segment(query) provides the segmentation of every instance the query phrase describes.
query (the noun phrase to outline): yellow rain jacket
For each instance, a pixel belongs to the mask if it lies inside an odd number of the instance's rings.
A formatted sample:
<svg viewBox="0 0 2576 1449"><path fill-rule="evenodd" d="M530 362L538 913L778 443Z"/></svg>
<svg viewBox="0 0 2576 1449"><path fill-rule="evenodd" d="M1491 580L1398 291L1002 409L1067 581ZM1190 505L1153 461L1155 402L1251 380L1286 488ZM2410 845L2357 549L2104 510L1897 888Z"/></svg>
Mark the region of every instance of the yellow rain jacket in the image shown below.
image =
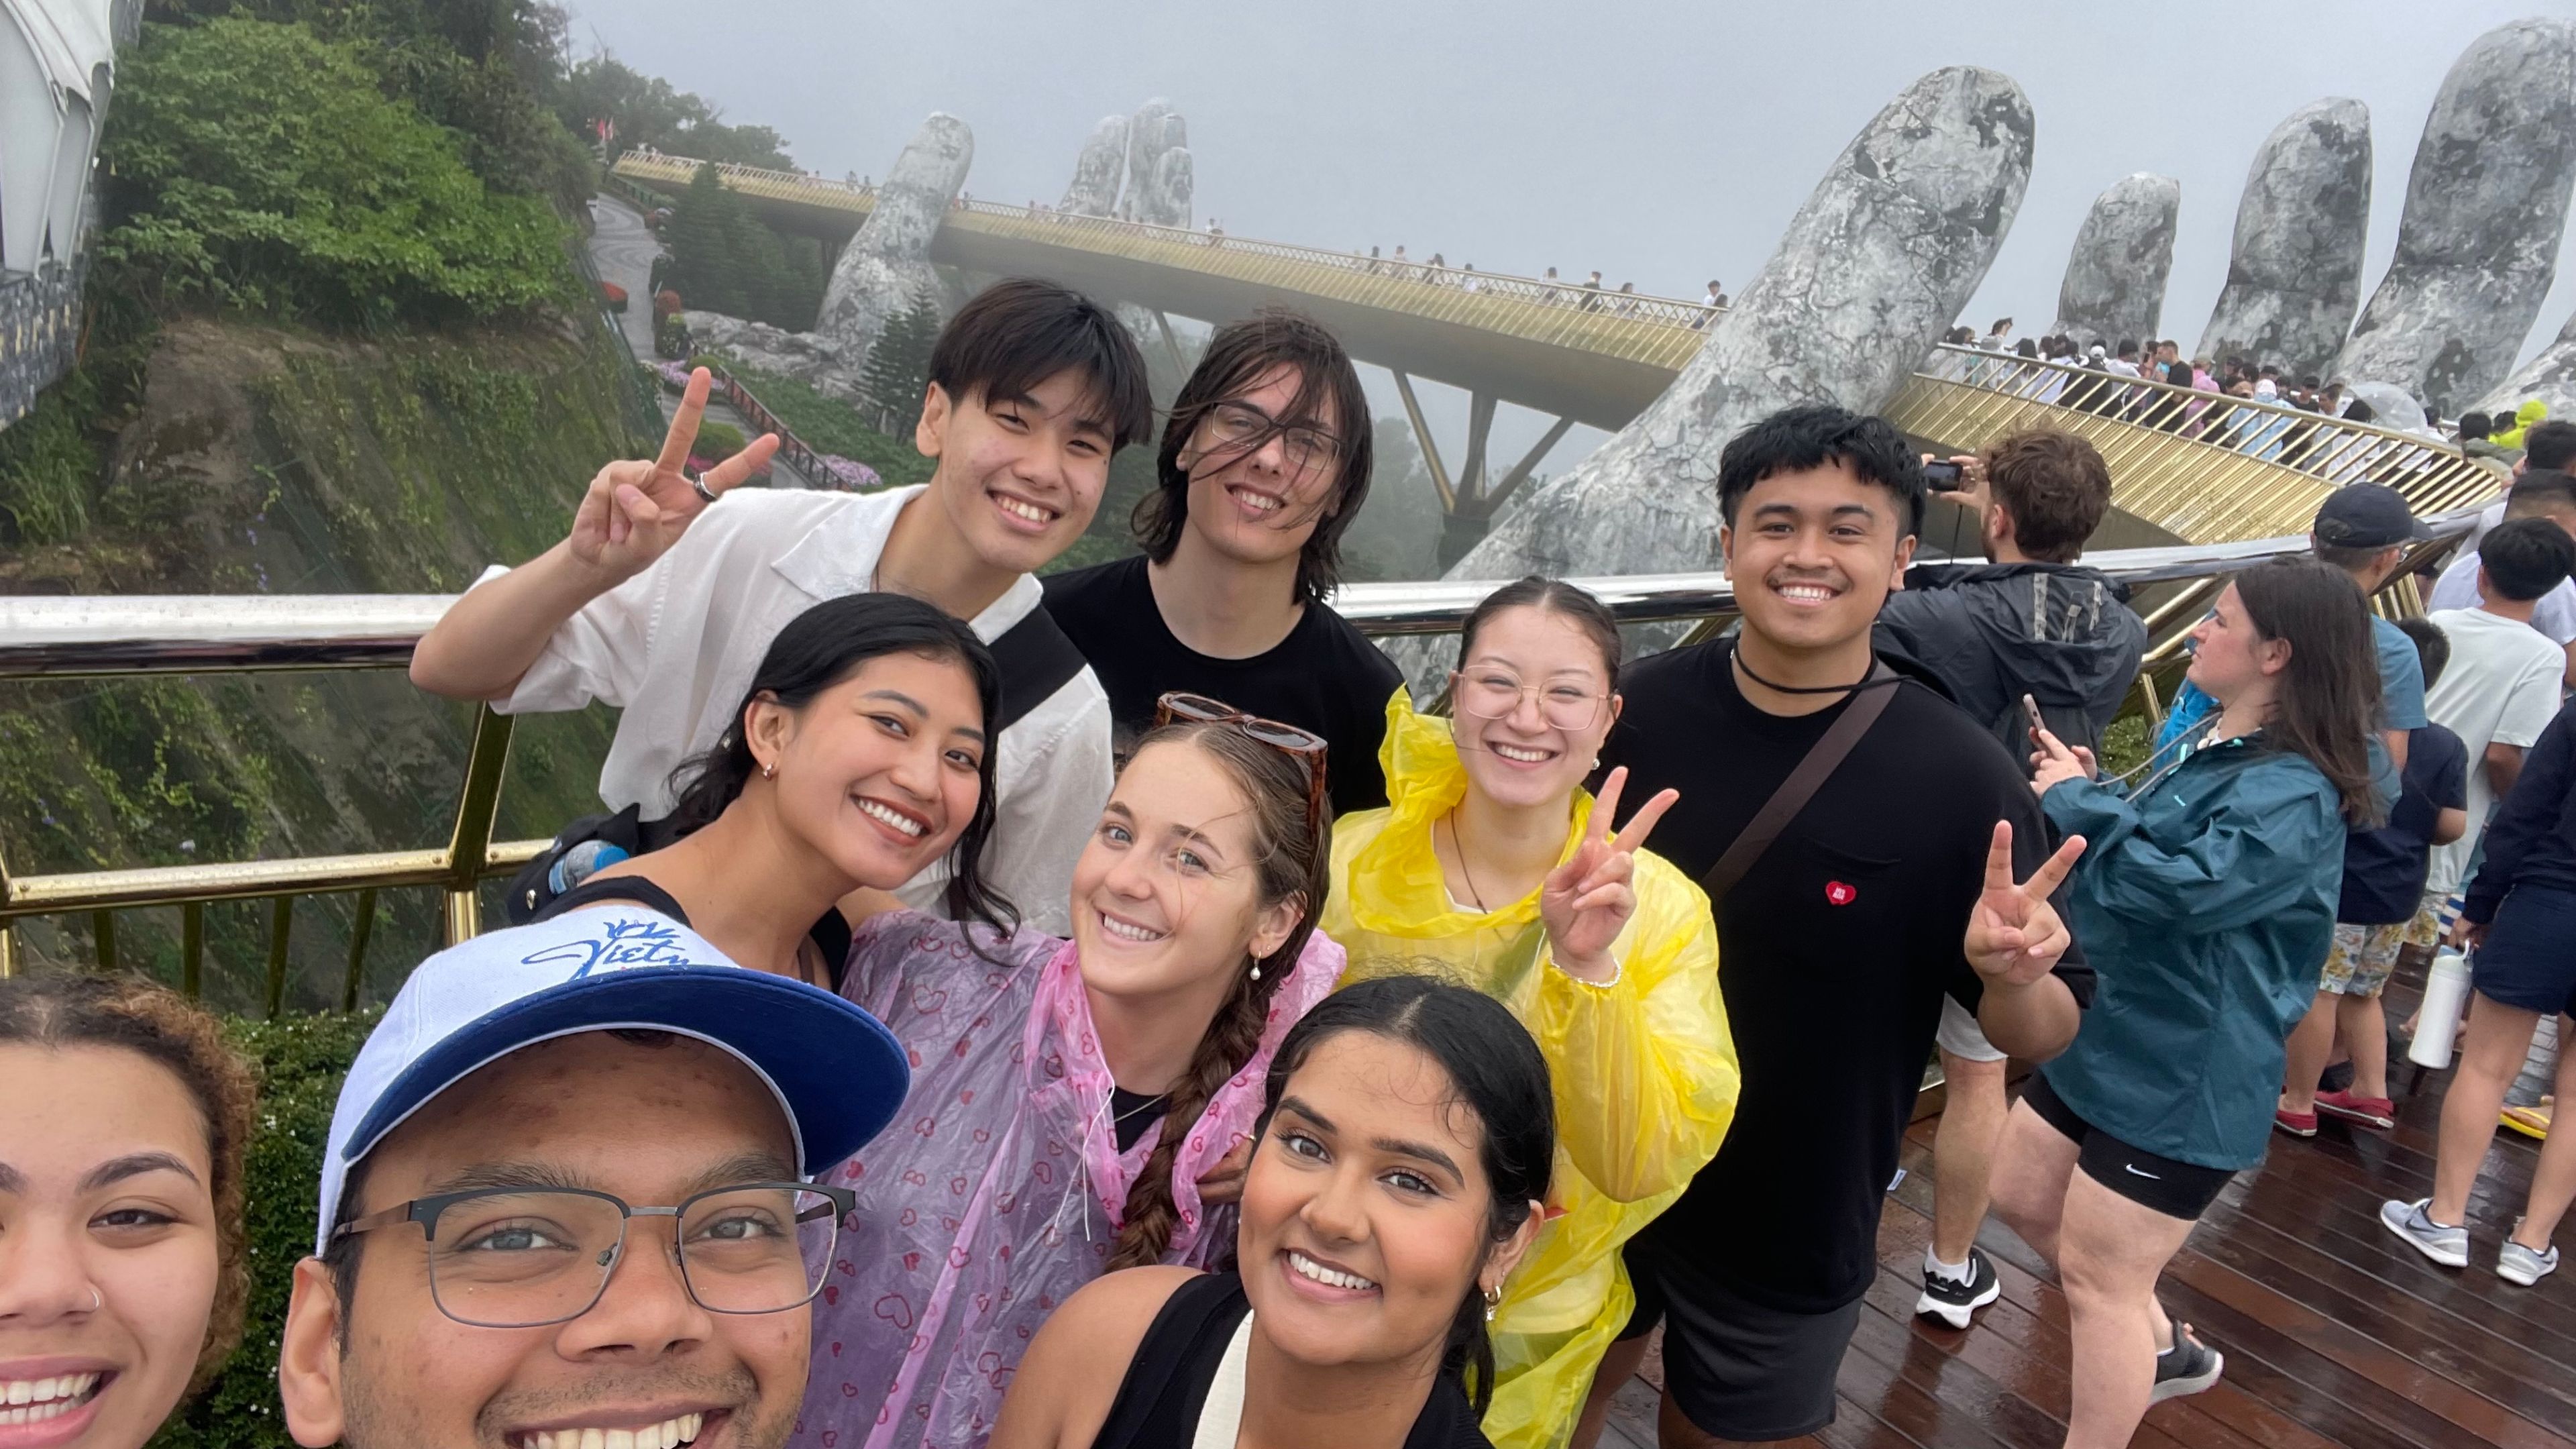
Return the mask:
<svg viewBox="0 0 2576 1449"><path fill-rule="evenodd" d="M1453 906L1432 846L1433 823L1465 793L1466 778L1446 719L1416 714L1400 688L1390 703L1381 754L1391 807L1342 816L1332 847L1333 888L1320 926L1349 953L1343 984L1406 972L1442 975L1498 998L1531 1031L1551 1067L1558 1133L1550 1208L1559 1211L1509 1282L1492 1327L1497 1388L1482 1427L1499 1449L1547 1449L1564 1444L1580 1413L1601 1356L1630 1315L1634 1298L1618 1250L1681 1193L1717 1150L1733 1116L1740 1080L1718 983L1718 943L1709 903L1701 890L1671 864L1643 849L1635 857L1636 911L1613 947L1621 973L1608 987L1581 982L1549 964L1537 893L1485 915ZM1579 844L1594 801L1577 791L1565 854Z"/></svg>
<svg viewBox="0 0 2576 1449"><path fill-rule="evenodd" d="M2545 401L2535 398L2522 402L2513 416L2513 427L2491 434L2490 441L2505 448L2520 450L2527 446L2527 433L2530 427L2548 418L2548 408Z"/></svg>

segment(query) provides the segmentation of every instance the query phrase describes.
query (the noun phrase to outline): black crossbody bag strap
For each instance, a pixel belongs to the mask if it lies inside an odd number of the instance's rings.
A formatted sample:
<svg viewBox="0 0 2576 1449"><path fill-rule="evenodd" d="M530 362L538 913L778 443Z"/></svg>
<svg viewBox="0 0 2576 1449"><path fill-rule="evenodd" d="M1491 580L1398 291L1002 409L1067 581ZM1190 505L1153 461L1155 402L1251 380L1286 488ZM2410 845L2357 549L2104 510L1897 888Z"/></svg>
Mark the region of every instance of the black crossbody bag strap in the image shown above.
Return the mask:
<svg viewBox="0 0 2576 1449"><path fill-rule="evenodd" d="M1866 681L1856 688L1850 706L1836 719L1785 778L1700 882L1713 905L1722 905L1727 895L1809 802L1889 706L1900 676L1879 661Z"/></svg>
<svg viewBox="0 0 2576 1449"><path fill-rule="evenodd" d="M1001 676L1003 697L1000 719L991 733L998 736L1040 705L1087 667L1087 659L1041 604L989 645Z"/></svg>

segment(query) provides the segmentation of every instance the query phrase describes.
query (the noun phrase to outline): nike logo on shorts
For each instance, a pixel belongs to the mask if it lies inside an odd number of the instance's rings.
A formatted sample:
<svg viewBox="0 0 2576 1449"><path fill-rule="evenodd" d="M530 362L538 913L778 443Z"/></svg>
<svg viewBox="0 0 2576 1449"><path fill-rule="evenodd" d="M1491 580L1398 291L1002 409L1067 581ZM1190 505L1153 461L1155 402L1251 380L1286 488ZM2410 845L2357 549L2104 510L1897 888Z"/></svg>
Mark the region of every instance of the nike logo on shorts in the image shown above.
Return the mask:
<svg viewBox="0 0 2576 1449"><path fill-rule="evenodd" d="M2143 1171L2132 1164L2124 1164L2125 1170L2133 1174L2153 1180L2161 1180L2159 1175Z"/></svg>

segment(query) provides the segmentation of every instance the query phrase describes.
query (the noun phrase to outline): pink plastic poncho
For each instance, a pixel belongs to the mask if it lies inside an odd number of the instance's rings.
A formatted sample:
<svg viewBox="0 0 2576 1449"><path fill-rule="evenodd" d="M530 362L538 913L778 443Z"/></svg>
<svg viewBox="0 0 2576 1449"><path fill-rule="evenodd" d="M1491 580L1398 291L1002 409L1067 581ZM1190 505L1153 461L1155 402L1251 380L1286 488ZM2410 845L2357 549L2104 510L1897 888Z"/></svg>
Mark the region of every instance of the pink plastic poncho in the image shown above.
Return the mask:
<svg viewBox="0 0 2576 1449"><path fill-rule="evenodd" d="M874 917L855 934L842 992L888 1025L906 1046L915 1076L903 1110L876 1143L826 1177L859 1193L815 1304L811 1377L793 1442L828 1449L981 1448L989 1437L1007 1384L1034 1333L1054 1307L1103 1271L1134 1178L1160 1137L1157 1127L1120 1154L1108 1110L1114 1083L1098 1049L1073 943L1024 929L1006 941L977 928L990 961L970 948L964 927L916 912ZM1171 1177L1178 1220L1163 1262L1206 1267L1232 1246L1234 1210L1201 1208L1196 1181L1249 1135L1262 1103L1264 1077L1282 1036L1339 981L1344 951L1318 931L1274 994L1258 1051L1212 1099L1176 1156Z"/></svg>

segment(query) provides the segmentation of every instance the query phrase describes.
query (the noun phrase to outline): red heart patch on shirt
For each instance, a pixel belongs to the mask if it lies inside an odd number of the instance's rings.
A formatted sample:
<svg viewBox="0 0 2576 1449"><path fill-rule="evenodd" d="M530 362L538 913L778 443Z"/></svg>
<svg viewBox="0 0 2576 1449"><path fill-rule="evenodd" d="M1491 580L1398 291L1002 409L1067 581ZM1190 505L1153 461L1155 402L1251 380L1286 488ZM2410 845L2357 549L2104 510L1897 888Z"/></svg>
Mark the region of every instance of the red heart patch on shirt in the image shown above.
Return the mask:
<svg viewBox="0 0 2576 1449"><path fill-rule="evenodd" d="M1825 896L1829 903L1835 906L1849 905L1856 897L1856 889L1845 882L1837 881L1828 881L1825 890Z"/></svg>

